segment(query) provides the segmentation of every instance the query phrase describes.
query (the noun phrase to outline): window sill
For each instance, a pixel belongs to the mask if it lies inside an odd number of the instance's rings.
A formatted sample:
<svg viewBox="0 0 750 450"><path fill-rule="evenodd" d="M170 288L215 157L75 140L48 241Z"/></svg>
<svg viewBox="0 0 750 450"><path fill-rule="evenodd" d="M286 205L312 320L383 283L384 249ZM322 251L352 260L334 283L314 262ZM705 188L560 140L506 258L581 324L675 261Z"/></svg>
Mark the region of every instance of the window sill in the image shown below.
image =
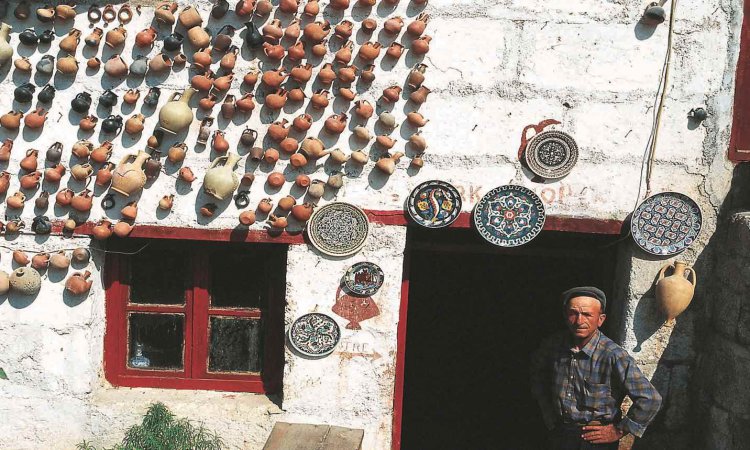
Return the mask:
<svg viewBox="0 0 750 450"><path fill-rule="evenodd" d="M172 377L150 376L114 375L107 380L115 387L175 389L180 390L203 390L237 392L272 395L280 392L280 386L272 386L264 385L264 382L260 380L230 380L183 378Z"/></svg>

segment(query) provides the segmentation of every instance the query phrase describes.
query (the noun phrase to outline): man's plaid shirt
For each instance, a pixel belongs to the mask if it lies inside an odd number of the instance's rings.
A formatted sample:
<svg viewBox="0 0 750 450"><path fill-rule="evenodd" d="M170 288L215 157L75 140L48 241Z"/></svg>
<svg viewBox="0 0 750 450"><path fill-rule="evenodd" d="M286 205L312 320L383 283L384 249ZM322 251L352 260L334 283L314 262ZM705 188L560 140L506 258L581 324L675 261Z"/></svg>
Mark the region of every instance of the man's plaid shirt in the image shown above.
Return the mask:
<svg viewBox="0 0 750 450"><path fill-rule="evenodd" d="M533 357L531 368L532 393L539 403L548 427L553 427L557 422L576 423L584 424L595 420L607 423L615 423L622 430L640 438L659 410L662 398L654 387L638 368L633 357L598 330L592 339L578 352L573 351L573 344L568 331L553 336L545 341ZM620 407L626 394L633 402L626 417L622 417Z"/></svg>

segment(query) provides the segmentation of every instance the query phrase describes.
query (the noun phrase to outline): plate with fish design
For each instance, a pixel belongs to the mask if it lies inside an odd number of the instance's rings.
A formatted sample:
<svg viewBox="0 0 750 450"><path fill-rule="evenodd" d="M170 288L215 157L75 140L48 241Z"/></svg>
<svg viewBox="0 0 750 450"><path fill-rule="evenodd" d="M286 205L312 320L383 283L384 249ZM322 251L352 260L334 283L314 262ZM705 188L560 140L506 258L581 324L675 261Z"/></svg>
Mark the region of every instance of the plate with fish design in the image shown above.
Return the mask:
<svg viewBox="0 0 750 450"><path fill-rule="evenodd" d="M417 186L411 193L407 202L407 209L412 220L419 225L428 228L442 228L450 225L457 219L460 213L462 205L461 197L457 189L449 183L437 180L431 180L423 183Z"/></svg>

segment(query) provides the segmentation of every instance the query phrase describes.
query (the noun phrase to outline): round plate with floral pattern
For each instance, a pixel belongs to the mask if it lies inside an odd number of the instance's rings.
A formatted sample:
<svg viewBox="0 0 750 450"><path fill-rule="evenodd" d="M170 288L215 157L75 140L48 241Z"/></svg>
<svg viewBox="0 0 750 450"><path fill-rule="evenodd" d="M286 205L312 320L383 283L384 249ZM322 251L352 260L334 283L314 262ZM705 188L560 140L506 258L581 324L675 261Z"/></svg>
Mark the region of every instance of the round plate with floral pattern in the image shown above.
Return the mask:
<svg viewBox="0 0 750 450"><path fill-rule="evenodd" d="M702 227L702 213L696 202L684 194L673 192L662 192L646 199L638 206L633 214L631 222L631 233L637 245L647 252L655 255L668 256L682 252L695 241Z"/></svg>
<svg viewBox="0 0 750 450"><path fill-rule="evenodd" d="M461 210L462 201L459 193L455 187L448 183L442 181L435 180L422 183L413 190L409 196L407 208L410 216L417 224L429 228L440 228L448 226L457 219Z"/></svg>
<svg viewBox="0 0 750 450"><path fill-rule="evenodd" d="M513 247L522 245L532 240L542 231L546 216L545 208L540 198L531 190L525 187L516 185L506 185L495 188L486 194L476 205L473 214L474 224L481 236L492 244L503 247Z"/></svg>
<svg viewBox="0 0 750 450"><path fill-rule="evenodd" d="M328 355L332 352L339 341L341 335L339 326L330 316L319 313L308 313L296 319L290 328L288 333L290 343L295 350L304 355L311 357L320 357Z"/></svg>
<svg viewBox="0 0 750 450"><path fill-rule="evenodd" d="M309 240L314 247L326 255L339 257L352 255L358 252L364 245L367 239L369 231L369 221L363 210L353 205L342 202L336 202L318 208L312 215L308 222L306 229Z"/></svg>
<svg viewBox="0 0 750 450"><path fill-rule="evenodd" d="M578 148L576 143L572 136L561 131L551 130L541 132L533 137L530 141L524 154L527 165L532 172L541 177L547 179L552 179L561 178L569 174L576 163L578 158Z"/></svg>
<svg viewBox="0 0 750 450"><path fill-rule="evenodd" d="M381 268L373 262L358 262L351 266L346 272L344 276L344 284L347 291L353 295L362 296L370 296L376 293L382 285L384 281L384 274Z"/></svg>

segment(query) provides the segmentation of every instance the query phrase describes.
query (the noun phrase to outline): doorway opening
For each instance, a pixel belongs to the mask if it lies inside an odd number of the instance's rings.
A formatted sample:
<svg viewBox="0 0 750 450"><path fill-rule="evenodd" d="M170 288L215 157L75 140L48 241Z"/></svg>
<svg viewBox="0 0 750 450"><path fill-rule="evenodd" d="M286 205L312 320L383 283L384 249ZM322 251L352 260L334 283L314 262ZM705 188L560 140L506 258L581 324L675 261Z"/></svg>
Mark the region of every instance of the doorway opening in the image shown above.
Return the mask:
<svg viewBox="0 0 750 450"><path fill-rule="evenodd" d="M564 328L559 296L563 290L580 285L593 285L601 288L611 297L614 274L617 236L545 231L529 244L513 249L497 248L485 242L471 229L430 230L410 228L407 241L409 256L409 294L406 336L404 395L401 435L401 450L448 449L543 449L546 431L536 404L530 393L528 370L531 355L546 336ZM616 328L616 324L605 322L603 332Z"/></svg>

